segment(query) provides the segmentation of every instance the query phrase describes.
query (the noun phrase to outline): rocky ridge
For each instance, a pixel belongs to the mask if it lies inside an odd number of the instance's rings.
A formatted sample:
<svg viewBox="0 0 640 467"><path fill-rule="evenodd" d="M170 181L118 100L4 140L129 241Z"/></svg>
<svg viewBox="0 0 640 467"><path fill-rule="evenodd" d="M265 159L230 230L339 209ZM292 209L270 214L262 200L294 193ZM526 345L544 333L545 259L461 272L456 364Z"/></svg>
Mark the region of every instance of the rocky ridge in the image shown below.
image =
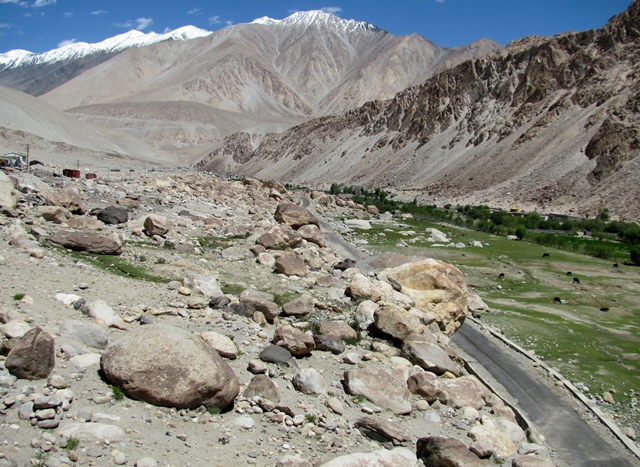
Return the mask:
<svg viewBox="0 0 640 467"><path fill-rule="evenodd" d="M543 440L532 430L525 431L516 423L513 411L474 377L467 374L447 340L467 314L467 290L458 270L444 263L426 261L380 268L376 277L339 256L318 228L317 218L299 204L299 195L274 182L229 181L202 174L145 174L126 181L43 179L17 172L10 179L0 172L1 229L8 242L0 245L1 298L0 422L5 442L0 451L0 465L203 465L372 465L376 462L413 466L435 462L457 462L461 465L554 465ZM367 207L315 192L313 204L319 212L366 218ZM120 245L105 265L126 274L122 277L96 267L96 238ZM416 280L418 271L440 281L436 301L429 301L430 280ZM151 276L173 279L168 282L142 281L125 276L141 273L137 266ZM39 349L43 356L35 361L25 357L24 348ZM442 309L444 289L452 298L447 309ZM204 381L217 384L205 390ZM348 232L344 223L335 227Z"/></svg>
<svg viewBox="0 0 640 467"><path fill-rule="evenodd" d="M310 121L279 134L268 135L258 141L243 134L230 135L221 147L196 164L199 168L287 180L299 184L326 186L326 180L351 185L388 187L399 191L405 198L428 202L440 200L507 206L517 204L532 208L593 215L604 206L625 220L639 219L640 213L637 172L638 136L639 43L640 3L636 0L602 29L547 37L531 37L516 41L494 55L471 60L444 71L386 101L372 101L343 115Z"/></svg>

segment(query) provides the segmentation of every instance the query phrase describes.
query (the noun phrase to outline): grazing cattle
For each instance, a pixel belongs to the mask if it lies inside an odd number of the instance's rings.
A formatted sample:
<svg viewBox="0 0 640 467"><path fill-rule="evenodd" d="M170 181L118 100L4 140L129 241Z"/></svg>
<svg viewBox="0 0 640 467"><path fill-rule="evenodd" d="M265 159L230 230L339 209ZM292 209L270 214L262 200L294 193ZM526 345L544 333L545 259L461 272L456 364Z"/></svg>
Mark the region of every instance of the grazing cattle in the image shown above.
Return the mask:
<svg viewBox="0 0 640 467"><path fill-rule="evenodd" d="M579 278L575 277L574 276L572 283L576 284L580 284L580 282Z"/></svg>
<svg viewBox="0 0 640 467"><path fill-rule="evenodd" d="M600 311L606 312L609 311L609 308L607 307L602 307L601 306Z"/></svg>
<svg viewBox="0 0 640 467"><path fill-rule="evenodd" d="M542 257L545 258L550 257L550 254L548 253L543 253Z"/></svg>
<svg viewBox="0 0 640 467"><path fill-rule="evenodd" d="M619 264L618 263L614 263L613 266L614 268L618 268L619 266Z"/></svg>
<svg viewBox="0 0 640 467"><path fill-rule="evenodd" d="M571 270L570 272L569 270L566 274L567 276L571 276L572 274Z"/></svg>
<svg viewBox="0 0 640 467"><path fill-rule="evenodd" d="M562 303L562 300L558 297L554 297L553 300L554 303Z"/></svg>
<svg viewBox="0 0 640 467"><path fill-rule="evenodd" d="M505 275L504 273L500 273L498 277L498 279L504 279Z"/></svg>

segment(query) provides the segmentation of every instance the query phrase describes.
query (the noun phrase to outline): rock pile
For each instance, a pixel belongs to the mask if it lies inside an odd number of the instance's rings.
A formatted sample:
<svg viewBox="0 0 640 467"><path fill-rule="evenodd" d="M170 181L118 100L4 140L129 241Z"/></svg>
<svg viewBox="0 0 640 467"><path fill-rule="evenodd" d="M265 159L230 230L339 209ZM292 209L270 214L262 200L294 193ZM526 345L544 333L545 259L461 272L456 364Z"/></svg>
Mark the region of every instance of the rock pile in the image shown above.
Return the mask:
<svg viewBox="0 0 640 467"><path fill-rule="evenodd" d="M513 411L474 377L467 374L448 340L463 321L467 308L467 290L459 271L447 264L425 260L368 275L335 252L320 230L317 218L301 205L299 197L278 184L254 180L230 181L203 174L143 174L126 181L77 180L62 188L58 179L41 180L48 188L37 188L16 176L4 214L0 218L0 233L11 242L0 245L3 292L0 297L0 429L6 442L0 446L0 465L221 465L400 465L553 465L541 438L517 425ZM356 216L374 211L345 200L314 193L318 211L332 203ZM67 209L70 215L38 216L39 205ZM120 249L97 251L95 237L114 240Z"/></svg>

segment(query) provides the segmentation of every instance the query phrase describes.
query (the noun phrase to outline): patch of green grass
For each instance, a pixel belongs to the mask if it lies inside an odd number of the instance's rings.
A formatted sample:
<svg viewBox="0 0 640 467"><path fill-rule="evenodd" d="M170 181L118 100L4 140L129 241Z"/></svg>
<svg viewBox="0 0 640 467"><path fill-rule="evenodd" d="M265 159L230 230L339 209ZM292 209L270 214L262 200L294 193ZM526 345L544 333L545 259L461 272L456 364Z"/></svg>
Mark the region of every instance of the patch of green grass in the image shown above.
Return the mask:
<svg viewBox="0 0 640 467"><path fill-rule="evenodd" d="M27 294L23 293L17 293L13 295L13 300L17 301L22 300L25 296Z"/></svg>
<svg viewBox="0 0 640 467"><path fill-rule="evenodd" d="M221 286L221 289L224 294L235 295L240 295L246 288L245 286L237 284L229 283L228 283Z"/></svg>
<svg viewBox="0 0 640 467"><path fill-rule="evenodd" d="M215 406L210 406L212 407L208 407L207 412L211 415L219 415L221 414L221 410L220 408Z"/></svg>
<svg viewBox="0 0 640 467"><path fill-rule="evenodd" d="M150 273L143 267L134 265L128 262L120 256L87 254L72 252L71 255L81 260L119 276L157 283L169 283L171 279L154 275Z"/></svg>
<svg viewBox="0 0 640 467"><path fill-rule="evenodd" d="M273 293L274 297L274 302L280 306L281 306L297 298L299 295L298 293L290 291L288 291L281 294L277 293Z"/></svg>
<svg viewBox="0 0 640 467"><path fill-rule="evenodd" d="M305 420L307 423L311 423L313 424L316 422L317 418L315 415L311 414L306 414L305 416Z"/></svg>
<svg viewBox="0 0 640 467"><path fill-rule="evenodd" d="M230 239L226 237L208 236L201 236L196 238L201 246L205 248L215 249L218 248L226 248L232 245Z"/></svg>
<svg viewBox="0 0 640 467"><path fill-rule="evenodd" d="M72 436L69 436L66 441L66 445L65 449L69 451L72 451L77 449L79 445L80 441L79 439Z"/></svg>
<svg viewBox="0 0 640 467"><path fill-rule="evenodd" d="M118 386L114 385L111 385L112 394L115 401L120 401L124 399L125 395L125 393L123 389Z"/></svg>
<svg viewBox="0 0 640 467"><path fill-rule="evenodd" d="M353 402L360 404L361 404L365 401L365 397L363 395L357 394L359 395L354 395L352 398Z"/></svg>
<svg viewBox="0 0 640 467"><path fill-rule="evenodd" d="M31 464L32 465L36 467L45 467L47 461L49 457L49 453L47 453L41 450L38 450L35 454Z"/></svg>

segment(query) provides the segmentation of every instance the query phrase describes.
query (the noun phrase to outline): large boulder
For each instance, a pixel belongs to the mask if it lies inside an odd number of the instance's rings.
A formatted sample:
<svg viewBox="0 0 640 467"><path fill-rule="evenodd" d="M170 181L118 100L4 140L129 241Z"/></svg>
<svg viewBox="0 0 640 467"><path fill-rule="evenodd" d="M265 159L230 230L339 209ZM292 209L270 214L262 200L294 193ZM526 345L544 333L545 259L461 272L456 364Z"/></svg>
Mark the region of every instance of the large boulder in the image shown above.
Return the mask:
<svg viewBox="0 0 640 467"><path fill-rule="evenodd" d="M469 450L469 448L460 440L453 438L448 438L435 436L420 438L417 443L417 457L422 460L425 466L432 467L438 467L442 466L451 467L480 467L485 465L482 460Z"/></svg>
<svg viewBox="0 0 640 467"><path fill-rule="evenodd" d="M143 226L144 226L144 231L147 236L152 237L156 235L161 236L165 236L170 230L172 226L171 222L164 216L152 214L145 218Z"/></svg>
<svg viewBox="0 0 640 467"><path fill-rule="evenodd" d="M468 296L467 287L463 275L458 269L451 265L435 259L426 259L419 261L413 262L383 271L380 276L381 279L399 283L401 287L401 292L415 300L417 308L434 314L441 330L451 336L462 324L466 316L468 304Z"/></svg>
<svg viewBox="0 0 640 467"><path fill-rule="evenodd" d="M319 227L313 224L309 224L298 228L297 232L303 239L307 241L315 244L321 247L326 247L327 243L325 238Z"/></svg>
<svg viewBox="0 0 640 467"><path fill-rule="evenodd" d="M380 302L378 308L374 313L374 322L377 329L386 334L391 336L396 339L403 341L412 334L422 333L425 330L419 318L400 307L392 303L386 302Z"/></svg>
<svg viewBox="0 0 640 467"><path fill-rule="evenodd" d="M155 405L179 408L196 408L200 406L223 408L231 404L240 391L239 380L231 368L202 338L182 329L163 325L147 325L130 332L108 346L103 353L101 359L101 368L107 380L120 387L130 396Z"/></svg>
<svg viewBox="0 0 640 467"><path fill-rule="evenodd" d="M83 251L96 254L115 255L120 255L122 252L122 242L119 236L115 233L106 235L102 235L84 232L60 231L51 236L49 240L66 248L76 251Z"/></svg>
<svg viewBox="0 0 640 467"><path fill-rule="evenodd" d="M380 407L387 409L398 415L411 413L412 408L410 400L411 394L407 387L406 376L400 369L389 371L380 367L367 367L365 368L356 368L345 371L344 375L345 387L348 393L355 396L360 395L364 397Z"/></svg>
<svg viewBox="0 0 640 467"><path fill-rule="evenodd" d="M284 253L276 259L275 267L277 271L287 276L294 276L292 275L303 277L307 275L308 269L303 259L295 254L293 253Z"/></svg>
<svg viewBox="0 0 640 467"><path fill-rule="evenodd" d="M278 205L274 217L278 223L289 225L296 230L304 225L313 224L319 227L319 223L316 217L303 207L289 202L283 202Z"/></svg>
<svg viewBox="0 0 640 467"><path fill-rule="evenodd" d="M479 410L486 404L485 399L492 394L487 387L474 376L465 376L454 379L443 379L442 382L444 388L439 398L442 403L445 403L456 409L469 406Z"/></svg>
<svg viewBox="0 0 640 467"><path fill-rule="evenodd" d="M33 328L21 337L12 340L11 349L6 358L5 363L5 367L10 373L18 378L32 380L47 378L55 366L55 352L54 339L51 335L39 328Z"/></svg>
<svg viewBox="0 0 640 467"><path fill-rule="evenodd" d="M291 226L285 224L275 226L261 236L256 240L256 244L264 246L267 249L275 249L287 247L294 248L300 245L303 240L299 233L294 230Z"/></svg>
<svg viewBox="0 0 640 467"><path fill-rule="evenodd" d="M422 334L413 334L406 338L403 342L402 350L408 360L428 371L438 374L442 374L448 371L457 376L461 373L460 368L451 359L448 353L439 346L435 337L429 331Z"/></svg>
<svg viewBox="0 0 640 467"><path fill-rule="evenodd" d="M127 209L117 206L109 206L97 212L96 218L106 224L115 225L125 223L129 221L128 213Z"/></svg>
<svg viewBox="0 0 640 467"><path fill-rule="evenodd" d="M4 172L0 171L0 208L6 208L13 209L16 205L16 199L14 185L11 180Z"/></svg>
<svg viewBox="0 0 640 467"><path fill-rule="evenodd" d="M69 338L75 340L95 349L104 349L108 345L109 337L106 327L99 324L77 320L65 320L60 324L59 331L60 336Z"/></svg>
<svg viewBox="0 0 640 467"><path fill-rule="evenodd" d="M292 355L301 356L310 354L315 348L315 344L313 336L297 329L291 326L279 326L275 331L272 343L280 346L289 351Z"/></svg>
<svg viewBox="0 0 640 467"><path fill-rule="evenodd" d="M403 447L399 447L390 450L382 449L367 453L357 453L340 456L320 465L320 467L414 467L418 465L416 454L411 450Z"/></svg>
<svg viewBox="0 0 640 467"><path fill-rule="evenodd" d="M50 206L58 206L63 207L75 214L83 214L85 210L83 202L78 192L70 188L47 188L42 190L37 194L44 202L46 204Z"/></svg>

